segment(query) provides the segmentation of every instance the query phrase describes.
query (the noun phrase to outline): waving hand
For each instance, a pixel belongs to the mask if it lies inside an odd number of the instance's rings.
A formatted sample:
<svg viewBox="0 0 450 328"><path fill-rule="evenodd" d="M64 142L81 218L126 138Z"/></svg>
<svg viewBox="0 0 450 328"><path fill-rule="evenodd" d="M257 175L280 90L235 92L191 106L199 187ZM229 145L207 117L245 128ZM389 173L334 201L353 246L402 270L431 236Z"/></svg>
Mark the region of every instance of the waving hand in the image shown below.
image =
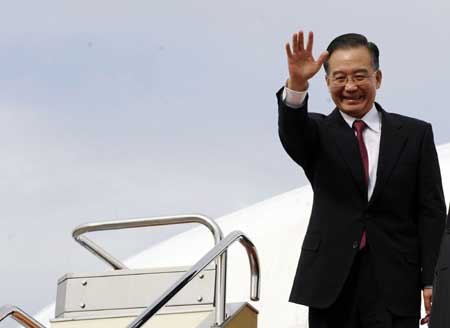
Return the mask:
<svg viewBox="0 0 450 328"><path fill-rule="evenodd" d="M288 84L288 88L298 91L306 90L308 84L308 80L314 76L320 69L323 63L326 59L328 55L326 51L321 53L318 59L316 61L312 55L313 43L313 33L309 31L306 49L304 47L304 35L303 30L294 34L292 40L292 46L288 43L285 45L288 62L289 77Z"/></svg>

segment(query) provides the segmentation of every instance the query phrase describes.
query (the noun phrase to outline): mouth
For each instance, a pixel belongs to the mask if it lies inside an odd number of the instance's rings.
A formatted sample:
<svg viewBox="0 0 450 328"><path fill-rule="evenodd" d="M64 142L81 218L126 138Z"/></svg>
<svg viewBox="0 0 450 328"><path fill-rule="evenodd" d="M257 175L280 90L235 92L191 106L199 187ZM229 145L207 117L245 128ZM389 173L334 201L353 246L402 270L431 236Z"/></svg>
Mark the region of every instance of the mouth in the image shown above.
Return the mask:
<svg viewBox="0 0 450 328"><path fill-rule="evenodd" d="M351 96L343 96L342 98L343 102L345 102L351 104L357 103L361 102L364 98L364 96L362 95L353 95Z"/></svg>

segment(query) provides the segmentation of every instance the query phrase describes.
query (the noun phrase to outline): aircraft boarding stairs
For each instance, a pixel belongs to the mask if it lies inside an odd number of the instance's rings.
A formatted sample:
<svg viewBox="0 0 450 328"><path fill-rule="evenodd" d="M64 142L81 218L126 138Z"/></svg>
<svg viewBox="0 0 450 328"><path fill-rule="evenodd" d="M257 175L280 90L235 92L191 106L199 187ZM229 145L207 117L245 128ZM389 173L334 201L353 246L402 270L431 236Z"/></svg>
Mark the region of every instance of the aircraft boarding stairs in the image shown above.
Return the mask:
<svg viewBox="0 0 450 328"><path fill-rule="evenodd" d="M260 282L260 269L258 255L252 242L241 231L234 231L224 238L221 230L214 220L200 215L183 216L162 217L91 223L77 227L73 232L74 239L84 247L111 266L113 270L99 273L75 274L66 274L58 280L55 314L55 318L51 322L51 328L136 328L140 327L157 328L256 328L258 311L246 302L226 304L227 248L238 240L248 254L251 274L250 289L250 298L255 301L259 300ZM181 224L196 223L204 225L213 234L215 245L196 263L190 268L182 267L139 269L130 269L84 235L89 232ZM2 306L0 310L0 322L9 316L26 327L37 328L46 327L16 306Z"/></svg>

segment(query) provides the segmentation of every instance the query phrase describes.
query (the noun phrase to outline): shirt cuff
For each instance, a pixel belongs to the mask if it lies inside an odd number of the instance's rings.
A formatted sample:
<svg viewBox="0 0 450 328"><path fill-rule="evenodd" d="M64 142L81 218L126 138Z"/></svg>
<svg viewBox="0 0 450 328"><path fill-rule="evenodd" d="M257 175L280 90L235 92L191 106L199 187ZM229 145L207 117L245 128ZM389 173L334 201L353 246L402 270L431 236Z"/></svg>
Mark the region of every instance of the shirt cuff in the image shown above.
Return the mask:
<svg viewBox="0 0 450 328"><path fill-rule="evenodd" d="M307 90L303 91L295 91L285 87L283 90L282 98L285 105L292 108L299 108L303 106L307 94Z"/></svg>

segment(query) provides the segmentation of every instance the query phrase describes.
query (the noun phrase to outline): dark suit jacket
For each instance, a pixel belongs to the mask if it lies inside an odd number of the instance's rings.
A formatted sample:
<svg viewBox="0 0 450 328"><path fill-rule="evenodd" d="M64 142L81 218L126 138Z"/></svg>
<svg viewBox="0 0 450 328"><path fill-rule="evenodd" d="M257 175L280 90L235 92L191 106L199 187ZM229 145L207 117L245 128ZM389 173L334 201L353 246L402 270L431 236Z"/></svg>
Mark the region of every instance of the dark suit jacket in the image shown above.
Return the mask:
<svg viewBox="0 0 450 328"><path fill-rule="evenodd" d="M314 194L313 206L289 301L319 308L327 308L335 301L346 279L353 262L363 230L367 232L367 239L373 254L375 274L382 295L390 310L399 315L416 315L420 313L421 287L432 284L434 267L438 256L439 246L445 223L445 206L438 160L430 124L411 118L386 112L377 103L375 108L382 113L382 126L376 184L372 197L368 202L363 166L356 138L352 130L336 108L329 116L307 112L307 98L303 107L299 109L289 108L281 101L281 90L277 93L279 110L279 136L285 149L292 159L302 167L312 186Z"/></svg>
<svg viewBox="0 0 450 328"><path fill-rule="evenodd" d="M442 240L440 252L435 271L435 278L433 286L433 298L432 309L430 317L430 323L429 328L446 328L450 327L450 313L449 309L450 299L450 219L450 211L447 217L447 227Z"/></svg>

